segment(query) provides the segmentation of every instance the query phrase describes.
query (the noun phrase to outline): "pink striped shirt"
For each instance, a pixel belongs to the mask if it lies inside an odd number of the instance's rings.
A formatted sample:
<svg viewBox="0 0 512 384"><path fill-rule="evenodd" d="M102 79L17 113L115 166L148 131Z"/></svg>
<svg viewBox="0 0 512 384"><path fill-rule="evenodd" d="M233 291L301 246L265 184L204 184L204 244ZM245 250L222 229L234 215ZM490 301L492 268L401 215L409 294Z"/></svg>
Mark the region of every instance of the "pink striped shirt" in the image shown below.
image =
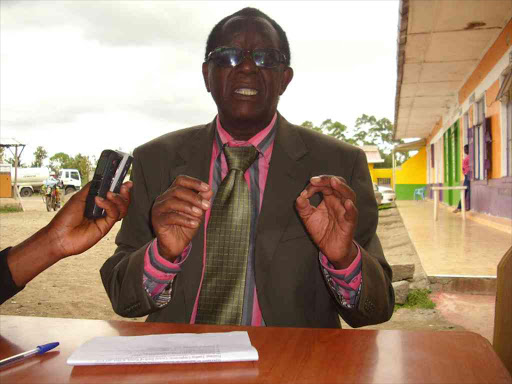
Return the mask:
<svg viewBox="0 0 512 384"><path fill-rule="evenodd" d="M168 261L159 255L155 239L148 248L145 255L143 282L146 291L158 306L165 306L171 298L170 287L173 279L181 270L181 265L186 260L191 248L191 244L186 248L180 257L173 262ZM249 169L244 175L250 190L252 185L259 189L259 200L258 213L261 208L273 147L273 139L265 146L263 152L258 148L272 131L277 117L277 113L268 126L247 141L236 141L222 127L217 116L217 133L223 146L226 142L228 146L243 146L252 145L260 150L260 155L255 166L258 170L257 175ZM358 248L358 255L349 267L343 270L336 270L324 255L319 255L325 276L341 305L350 308L356 304L362 285L361 267L362 263L360 247L356 244ZM225 157L218 145L217 140L214 140L209 175L209 183L215 190L222 179L227 175L228 169ZM252 286L252 295L247 295L253 300L246 304L251 307L250 325L257 326L264 325L259 304L253 275L247 286ZM206 261L206 234L210 213L210 209L205 213L203 265L201 284L203 280ZM191 324L195 323L200 287L196 299L190 322ZM219 153L220 155L220 181L214 173L219 171L216 167L219 163ZM251 175L257 179L250 181Z"/></svg>

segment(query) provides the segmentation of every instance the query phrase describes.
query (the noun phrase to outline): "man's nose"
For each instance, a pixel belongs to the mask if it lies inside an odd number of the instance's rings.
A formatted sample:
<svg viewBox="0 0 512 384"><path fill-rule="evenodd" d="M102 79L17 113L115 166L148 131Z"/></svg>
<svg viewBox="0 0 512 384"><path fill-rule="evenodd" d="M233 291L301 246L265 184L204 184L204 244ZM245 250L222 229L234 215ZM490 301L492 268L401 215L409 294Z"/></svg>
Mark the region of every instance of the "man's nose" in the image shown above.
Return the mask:
<svg viewBox="0 0 512 384"><path fill-rule="evenodd" d="M257 67L252 57L252 52L248 50L244 50L246 51L243 51L243 55L242 60L238 66L242 70L245 72L253 72L257 70Z"/></svg>

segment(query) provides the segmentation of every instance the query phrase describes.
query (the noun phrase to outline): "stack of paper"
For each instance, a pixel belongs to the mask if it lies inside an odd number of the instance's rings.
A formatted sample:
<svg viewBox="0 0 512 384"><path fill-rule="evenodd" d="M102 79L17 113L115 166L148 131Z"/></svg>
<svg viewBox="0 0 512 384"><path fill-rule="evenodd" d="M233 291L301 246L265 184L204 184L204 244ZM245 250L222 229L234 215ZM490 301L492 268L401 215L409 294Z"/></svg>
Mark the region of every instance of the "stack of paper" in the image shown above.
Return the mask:
<svg viewBox="0 0 512 384"><path fill-rule="evenodd" d="M67 365L104 365L139 364L186 363L248 361L258 361L258 352L251 344L247 331L237 331L235 332L192 334L162 334L142 336L129 336L97 337L80 346L67 360Z"/></svg>

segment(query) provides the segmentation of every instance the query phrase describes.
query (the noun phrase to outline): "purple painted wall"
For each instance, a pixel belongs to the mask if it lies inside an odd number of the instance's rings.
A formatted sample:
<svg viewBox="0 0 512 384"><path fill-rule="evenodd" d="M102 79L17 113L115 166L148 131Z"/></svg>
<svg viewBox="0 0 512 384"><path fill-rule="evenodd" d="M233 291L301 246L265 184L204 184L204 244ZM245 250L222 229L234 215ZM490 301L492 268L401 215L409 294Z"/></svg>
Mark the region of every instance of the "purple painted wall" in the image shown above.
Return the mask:
<svg viewBox="0 0 512 384"><path fill-rule="evenodd" d="M443 183L435 183L431 184L427 184L427 193L430 199L434 200L434 194L431 188L432 187L434 186L441 187L443 186ZM439 194L439 201L442 202L443 200L443 195L444 191L440 189Z"/></svg>
<svg viewBox="0 0 512 384"><path fill-rule="evenodd" d="M471 181L471 210L496 216L512 219L512 177L505 177L498 179L492 179L480 181Z"/></svg>

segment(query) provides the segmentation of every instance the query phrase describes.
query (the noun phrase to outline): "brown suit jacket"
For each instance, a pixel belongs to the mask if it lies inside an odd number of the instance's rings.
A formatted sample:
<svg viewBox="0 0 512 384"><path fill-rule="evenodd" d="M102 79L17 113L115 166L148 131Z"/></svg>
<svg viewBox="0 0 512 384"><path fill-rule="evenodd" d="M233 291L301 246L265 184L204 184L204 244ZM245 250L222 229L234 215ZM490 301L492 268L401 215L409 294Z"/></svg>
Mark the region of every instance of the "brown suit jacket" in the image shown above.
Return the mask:
<svg viewBox="0 0 512 384"><path fill-rule="evenodd" d="M339 313L349 325L355 327L387 321L393 313L394 296L391 284L391 270L385 259L376 232L378 213L365 153L360 149L305 128L292 125L279 115L272 157L257 228L255 251L255 274L258 299L265 323L269 326L319 327L340 327ZM167 189L178 175L188 175L207 182L215 127L215 122L169 133L138 147L134 152L132 202L116 239L118 247L114 255L106 261L101 269L102 281L116 313L126 317L137 317L149 314L148 321L178 322L189 323L201 277L204 234L203 223L192 242L192 250L181 271L174 281L172 299L167 306L158 309L143 288L143 260L146 247L155 236L151 224L151 208L155 199ZM330 174L344 177L356 194L359 219L355 239L362 247L362 270L363 284L358 306L353 309L345 309L336 301L322 274L318 256L318 249L309 237L294 207L295 200L313 175ZM312 200L316 206L322 199L316 194Z"/></svg>

